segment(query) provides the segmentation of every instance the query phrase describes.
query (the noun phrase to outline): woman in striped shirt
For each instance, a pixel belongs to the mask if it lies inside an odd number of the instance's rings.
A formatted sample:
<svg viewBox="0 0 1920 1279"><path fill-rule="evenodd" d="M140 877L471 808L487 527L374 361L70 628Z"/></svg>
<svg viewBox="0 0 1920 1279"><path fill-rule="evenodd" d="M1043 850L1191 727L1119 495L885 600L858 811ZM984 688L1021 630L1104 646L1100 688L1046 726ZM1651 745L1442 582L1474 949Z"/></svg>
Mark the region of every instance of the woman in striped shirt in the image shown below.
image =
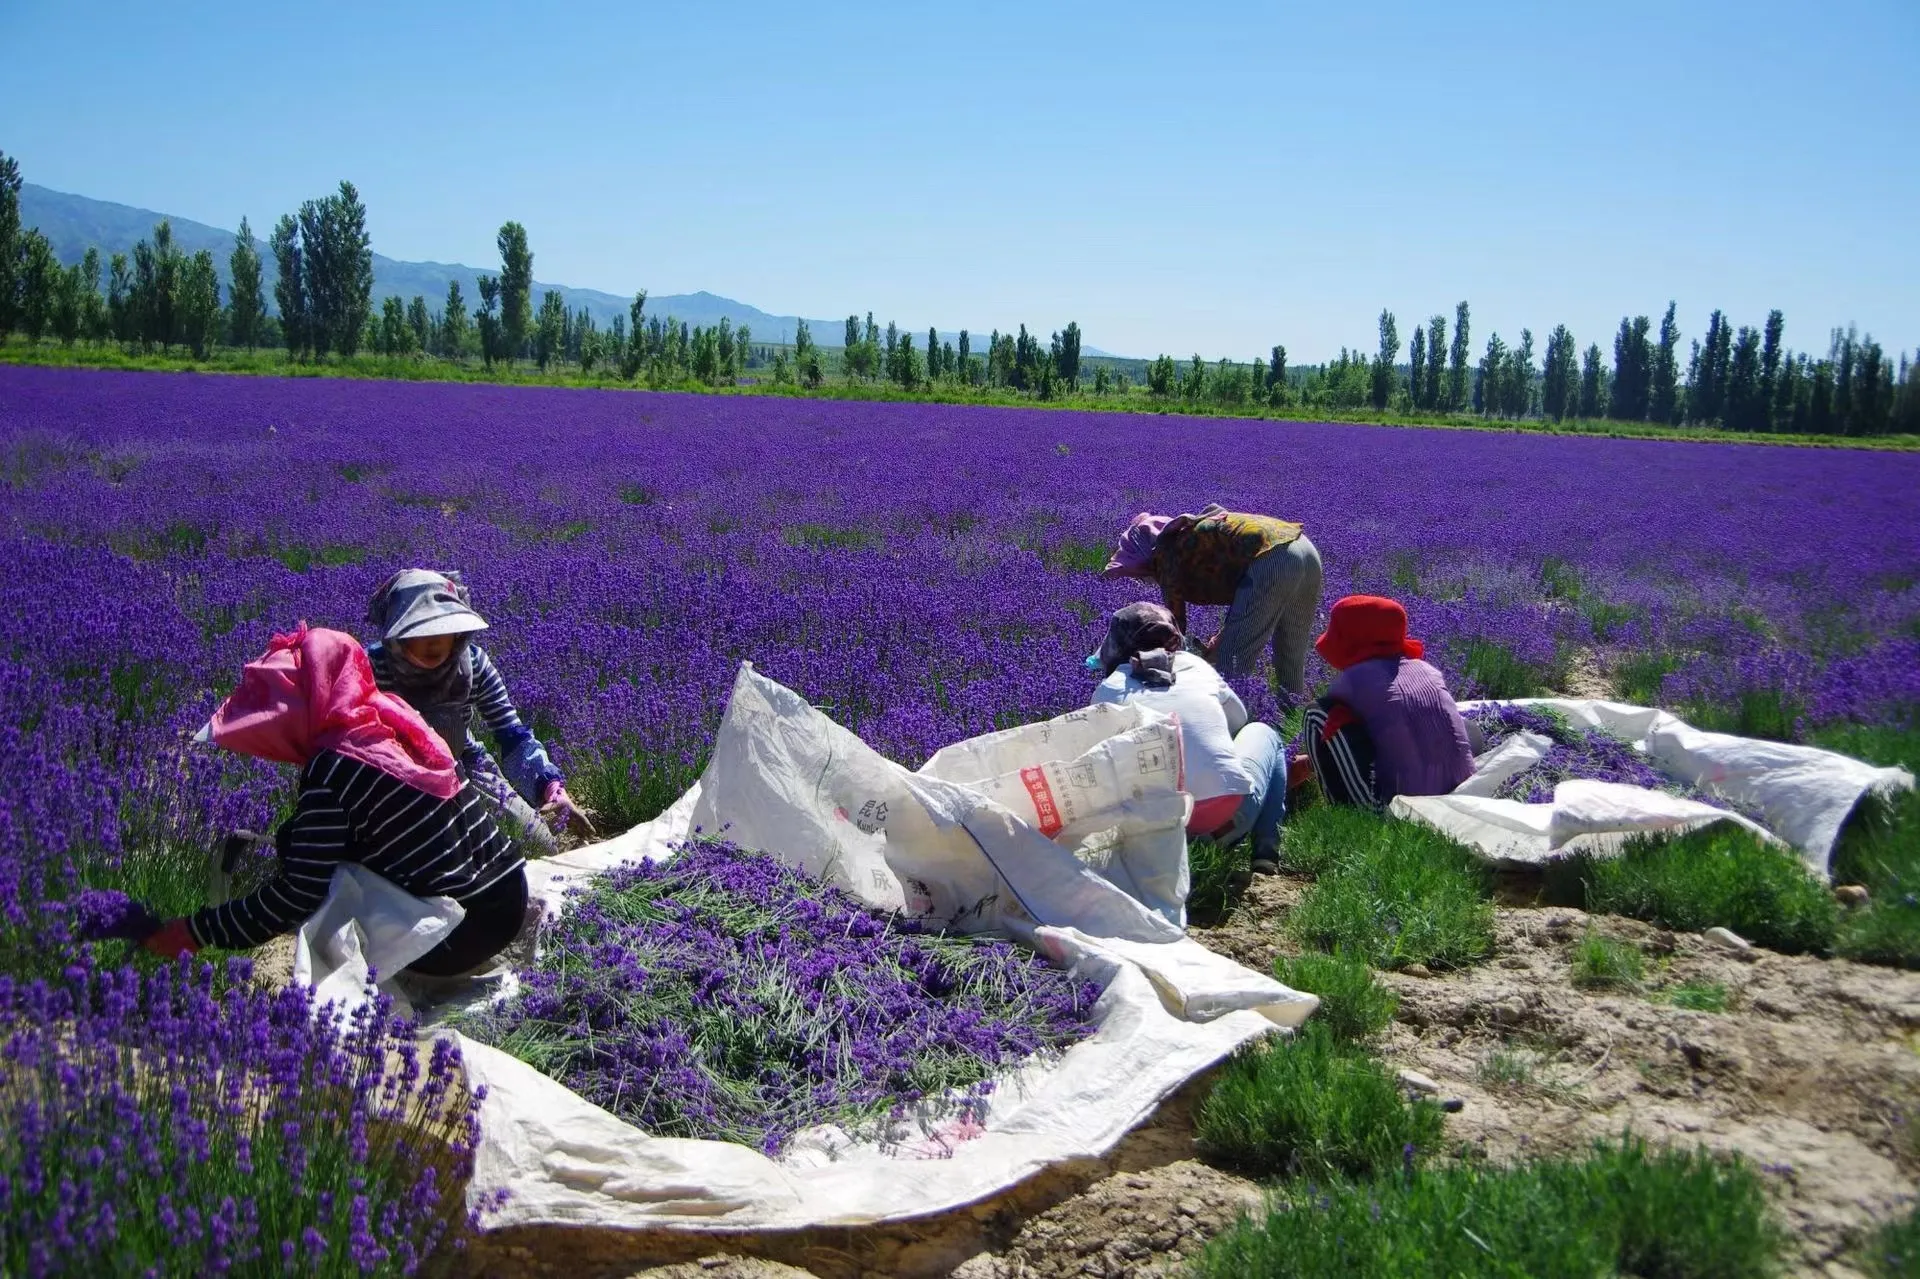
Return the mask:
<svg viewBox="0 0 1920 1279"><path fill-rule="evenodd" d="M460 778L442 742L416 711L377 689L366 653L350 635L303 626L291 635L275 636L265 655L245 668L239 686L210 719L206 734L213 743L244 754L301 766L296 812L275 833L280 858L273 877L251 894L165 923L143 943L166 958L207 945L244 950L297 928L324 903L337 867L355 862L417 897L446 896L462 905L466 914L447 938L408 969L429 976L453 976L477 969L511 943L525 923L528 894L523 861L498 828L484 802Z"/></svg>
<svg viewBox="0 0 1920 1279"><path fill-rule="evenodd" d="M472 609L468 589L458 574L410 568L392 575L377 591L369 604L368 621L383 637L366 650L379 687L417 709L453 754L462 774L513 837L531 853L545 856L557 851L556 833L572 827L591 837L594 832L584 813L567 794L564 778L537 737L521 721L496 665L471 636L489 625ZM505 767L472 735L472 724L476 711L502 752Z"/></svg>

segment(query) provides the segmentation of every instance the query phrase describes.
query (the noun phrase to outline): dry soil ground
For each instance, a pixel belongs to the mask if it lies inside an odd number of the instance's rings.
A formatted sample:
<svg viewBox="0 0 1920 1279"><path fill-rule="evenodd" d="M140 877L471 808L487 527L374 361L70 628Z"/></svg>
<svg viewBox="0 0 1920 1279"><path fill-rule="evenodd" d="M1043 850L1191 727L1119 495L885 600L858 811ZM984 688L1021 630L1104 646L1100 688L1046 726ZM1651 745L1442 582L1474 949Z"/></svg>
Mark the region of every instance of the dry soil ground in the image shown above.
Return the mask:
<svg viewBox="0 0 1920 1279"><path fill-rule="evenodd" d="M1394 1065L1418 1072L1463 1107L1447 1121L1450 1157L1512 1158L1584 1148L1592 1139L1629 1129L1653 1139L1740 1151L1762 1166L1783 1219L1798 1235L1798 1273L1851 1277L1843 1253L1866 1225L1907 1209L1920 1176L1920 1136L1908 1121L1920 1108L1920 976L1832 960L1727 951L1702 938L1566 909L1502 906L1494 958L1475 969L1426 977L1387 974L1401 1007L1380 1048ZM945 1276L966 1279L1166 1275L1262 1196L1258 1183L1206 1166L1193 1150L1191 1107L1206 1087L1200 1080L1098 1165L1062 1170L986 1205L907 1227L709 1240L545 1230L504 1232L489 1238L471 1258L474 1274L579 1279L687 1276ZM1649 984L1718 983L1730 994L1726 1013L1685 1011L1636 993L1589 993L1570 982L1571 950L1590 924L1641 947L1651 962ZM1285 876L1256 880L1228 920L1194 934L1215 949L1263 970L1285 946L1280 923L1305 886Z"/></svg>

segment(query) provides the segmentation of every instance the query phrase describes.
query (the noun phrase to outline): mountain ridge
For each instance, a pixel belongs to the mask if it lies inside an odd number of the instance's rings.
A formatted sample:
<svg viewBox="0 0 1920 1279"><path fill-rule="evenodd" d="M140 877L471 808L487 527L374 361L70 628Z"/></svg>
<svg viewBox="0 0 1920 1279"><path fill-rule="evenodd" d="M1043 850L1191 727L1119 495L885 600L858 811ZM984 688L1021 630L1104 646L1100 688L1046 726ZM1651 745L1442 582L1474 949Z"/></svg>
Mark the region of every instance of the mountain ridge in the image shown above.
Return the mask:
<svg viewBox="0 0 1920 1279"><path fill-rule="evenodd" d="M170 223L176 243L189 254L205 249L213 253L224 297L229 284L228 259L237 231L130 205L23 183L20 194L21 227L39 227L62 263L77 263L90 247L101 249L103 274L113 252L127 253L163 219ZM701 290L686 294L649 295L644 313L707 328L726 318L737 328L746 323L759 341L790 342L801 317L773 314L737 300ZM458 279L470 308L478 303L477 275L498 273L498 268L476 268L465 264L393 259L375 252L373 298L376 305L388 296L421 297L436 311L444 302L449 281ZM532 287L535 303L548 289L558 292L570 310L585 308L604 329L615 316L628 317L632 298L595 289L535 281ZM265 242L271 228L253 228L264 268L262 286L269 311L277 311L272 292L278 274ZM845 318L829 319L806 318L818 345L837 348L842 342ZM958 344L958 332L940 331L942 341ZM980 333L977 350L984 351L986 334ZM1106 355L1086 346L1085 355ZM921 339L925 330L906 330Z"/></svg>

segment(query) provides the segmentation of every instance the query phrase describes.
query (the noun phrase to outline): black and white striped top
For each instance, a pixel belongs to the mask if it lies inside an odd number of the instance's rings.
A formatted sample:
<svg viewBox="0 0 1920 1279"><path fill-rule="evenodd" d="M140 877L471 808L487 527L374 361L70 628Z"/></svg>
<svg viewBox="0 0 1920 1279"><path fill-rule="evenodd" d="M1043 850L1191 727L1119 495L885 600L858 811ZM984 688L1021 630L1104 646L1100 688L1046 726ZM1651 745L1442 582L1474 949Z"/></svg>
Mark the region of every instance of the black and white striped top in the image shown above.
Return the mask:
<svg viewBox="0 0 1920 1279"><path fill-rule="evenodd" d="M443 895L463 903L522 866L523 860L498 828L481 798L467 785L447 801L425 793L373 767L329 751L318 754L303 768L296 812L275 831L280 860L273 878L248 896L195 913L188 924L197 943L236 949L251 948L299 926L324 902L336 865L357 862L415 896Z"/></svg>

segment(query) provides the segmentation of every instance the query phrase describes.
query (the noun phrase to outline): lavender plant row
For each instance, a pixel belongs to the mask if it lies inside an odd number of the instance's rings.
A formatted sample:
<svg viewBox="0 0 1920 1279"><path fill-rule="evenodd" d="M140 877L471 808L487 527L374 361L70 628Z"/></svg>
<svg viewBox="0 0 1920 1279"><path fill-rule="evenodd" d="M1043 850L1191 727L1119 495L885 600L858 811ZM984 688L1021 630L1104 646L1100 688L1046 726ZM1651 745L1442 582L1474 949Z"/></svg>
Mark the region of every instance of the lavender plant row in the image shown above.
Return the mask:
<svg viewBox="0 0 1920 1279"><path fill-rule="evenodd" d="M946 742L1074 708L1089 692L1079 666L1108 611L1141 589L1097 577L1107 545L1135 510L1189 511L1209 500L1304 520L1327 561L1327 600L1357 589L1397 595L1462 694L1537 692L1582 648L1674 708L1774 706L1789 731L1836 717L1910 721L1920 692L1920 456L1022 410L468 386L146 375L0 368L0 947L0 972L59 963L41 906L87 885L125 886L158 849L190 859L224 828L264 826L286 793L276 770L189 747L184 740L271 632L301 619L358 630L367 594L396 565L463 568L494 627L485 637L520 703L582 792L620 823L646 816L693 778L741 658L802 693L892 756L913 765ZM1259 679L1242 689L1256 715L1279 709ZM1197 610L1195 629L1211 632L1219 610Z"/></svg>
<svg viewBox="0 0 1920 1279"><path fill-rule="evenodd" d="M11 1276L289 1274L324 1276L413 1274L470 1223L463 1193L478 1136L477 1098L467 1093L452 1041L438 1040L423 1059L408 1027L377 1002L346 1017L313 1006L311 990L296 986L268 995L246 981L243 961L219 983L213 966L182 961L150 975L77 964L56 982L19 983L0 975L0 1272Z"/></svg>
<svg viewBox="0 0 1920 1279"><path fill-rule="evenodd" d="M695 842L667 862L620 868L574 894L568 910L542 934L542 956L514 998L463 1022L463 1031L521 1057L595 1103L657 1135L727 1140L777 1153L796 1131L827 1122L870 1136L914 1102L953 1106L965 1121L999 1072L1038 1054L1059 1052L1092 1031L1088 1018L1101 990L1008 943L922 933L915 921L885 917L846 894L767 857L718 843Z"/></svg>

